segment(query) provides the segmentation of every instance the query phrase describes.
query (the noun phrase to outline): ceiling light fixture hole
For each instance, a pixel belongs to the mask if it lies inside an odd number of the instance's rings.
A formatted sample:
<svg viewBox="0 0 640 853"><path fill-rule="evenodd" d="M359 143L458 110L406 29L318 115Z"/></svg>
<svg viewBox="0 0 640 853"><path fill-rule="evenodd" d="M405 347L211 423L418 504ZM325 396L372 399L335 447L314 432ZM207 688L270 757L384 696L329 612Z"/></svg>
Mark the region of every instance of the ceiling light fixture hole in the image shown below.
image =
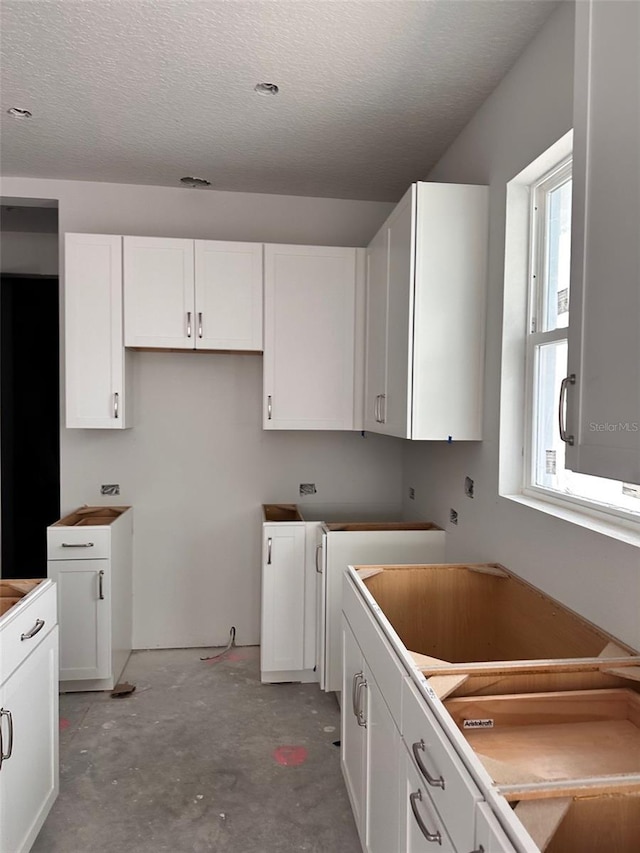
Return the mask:
<svg viewBox="0 0 640 853"><path fill-rule="evenodd" d="M7 110L7 113L11 116L15 118L22 119L27 119L32 117L32 112L24 108L12 107Z"/></svg>
<svg viewBox="0 0 640 853"><path fill-rule="evenodd" d="M254 88L254 90L257 94L265 96L270 95L277 95L279 92L279 87L275 83L267 82L259 82Z"/></svg>
<svg viewBox="0 0 640 853"><path fill-rule="evenodd" d="M208 180L200 177L190 176L186 176L181 178L180 177L180 182L185 185L194 188L206 187L211 186L211 182Z"/></svg>

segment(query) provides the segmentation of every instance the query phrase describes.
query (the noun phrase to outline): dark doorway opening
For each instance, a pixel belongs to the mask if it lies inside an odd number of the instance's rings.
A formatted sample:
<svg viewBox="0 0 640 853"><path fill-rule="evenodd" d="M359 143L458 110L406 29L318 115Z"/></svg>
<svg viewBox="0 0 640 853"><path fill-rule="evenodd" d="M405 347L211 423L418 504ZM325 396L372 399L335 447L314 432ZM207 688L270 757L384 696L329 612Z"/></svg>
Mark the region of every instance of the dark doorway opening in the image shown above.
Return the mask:
<svg viewBox="0 0 640 853"><path fill-rule="evenodd" d="M59 329L59 292L58 277L2 274L1 279L0 310L0 392L2 577L47 577L46 527L60 517Z"/></svg>

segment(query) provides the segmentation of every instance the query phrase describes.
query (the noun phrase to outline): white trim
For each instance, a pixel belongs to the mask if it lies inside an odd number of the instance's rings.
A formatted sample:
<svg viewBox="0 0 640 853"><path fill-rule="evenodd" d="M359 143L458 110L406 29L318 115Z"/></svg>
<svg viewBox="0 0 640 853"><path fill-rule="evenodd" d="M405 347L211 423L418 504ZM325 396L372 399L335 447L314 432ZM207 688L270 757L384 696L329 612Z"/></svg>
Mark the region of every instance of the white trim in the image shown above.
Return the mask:
<svg viewBox="0 0 640 853"><path fill-rule="evenodd" d="M626 525L623 520L593 509L580 508L566 499L555 500L546 494L540 495L531 490L518 494L504 494L499 497L553 516L561 520L566 521L633 546L640 548L640 530L636 521Z"/></svg>

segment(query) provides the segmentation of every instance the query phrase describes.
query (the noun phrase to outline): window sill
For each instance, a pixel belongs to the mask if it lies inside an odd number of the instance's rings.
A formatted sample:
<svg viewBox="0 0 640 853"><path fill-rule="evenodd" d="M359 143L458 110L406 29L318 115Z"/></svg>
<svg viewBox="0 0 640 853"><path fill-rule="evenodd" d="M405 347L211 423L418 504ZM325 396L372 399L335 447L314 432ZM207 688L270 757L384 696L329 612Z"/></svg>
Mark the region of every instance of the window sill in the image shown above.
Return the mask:
<svg viewBox="0 0 640 853"><path fill-rule="evenodd" d="M519 494L507 494L500 496L504 498L571 523L636 547L640 547L640 525L632 521L627 522L621 519L615 519L604 514L563 504L558 501L548 500L531 494L521 493Z"/></svg>

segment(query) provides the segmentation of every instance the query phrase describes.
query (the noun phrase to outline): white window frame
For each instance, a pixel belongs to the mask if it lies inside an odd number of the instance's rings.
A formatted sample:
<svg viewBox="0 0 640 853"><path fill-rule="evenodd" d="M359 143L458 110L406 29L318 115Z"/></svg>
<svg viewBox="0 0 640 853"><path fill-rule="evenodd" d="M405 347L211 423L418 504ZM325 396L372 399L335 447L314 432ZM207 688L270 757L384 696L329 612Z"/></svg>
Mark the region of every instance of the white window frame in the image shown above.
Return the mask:
<svg viewBox="0 0 640 853"><path fill-rule="evenodd" d="M530 334L534 298L542 299L539 290L534 297L531 289L534 261L544 257L544 247L539 235L532 235L532 217L534 202L534 188L556 183L565 169L571 169L573 132L569 132L507 183L504 304L500 424L499 493L501 497L635 545L640 545L640 516L615 506L542 487L534 483L533 434L533 389L534 375L532 364L536 343L567 338L569 328L560 328L551 332Z"/></svg>

